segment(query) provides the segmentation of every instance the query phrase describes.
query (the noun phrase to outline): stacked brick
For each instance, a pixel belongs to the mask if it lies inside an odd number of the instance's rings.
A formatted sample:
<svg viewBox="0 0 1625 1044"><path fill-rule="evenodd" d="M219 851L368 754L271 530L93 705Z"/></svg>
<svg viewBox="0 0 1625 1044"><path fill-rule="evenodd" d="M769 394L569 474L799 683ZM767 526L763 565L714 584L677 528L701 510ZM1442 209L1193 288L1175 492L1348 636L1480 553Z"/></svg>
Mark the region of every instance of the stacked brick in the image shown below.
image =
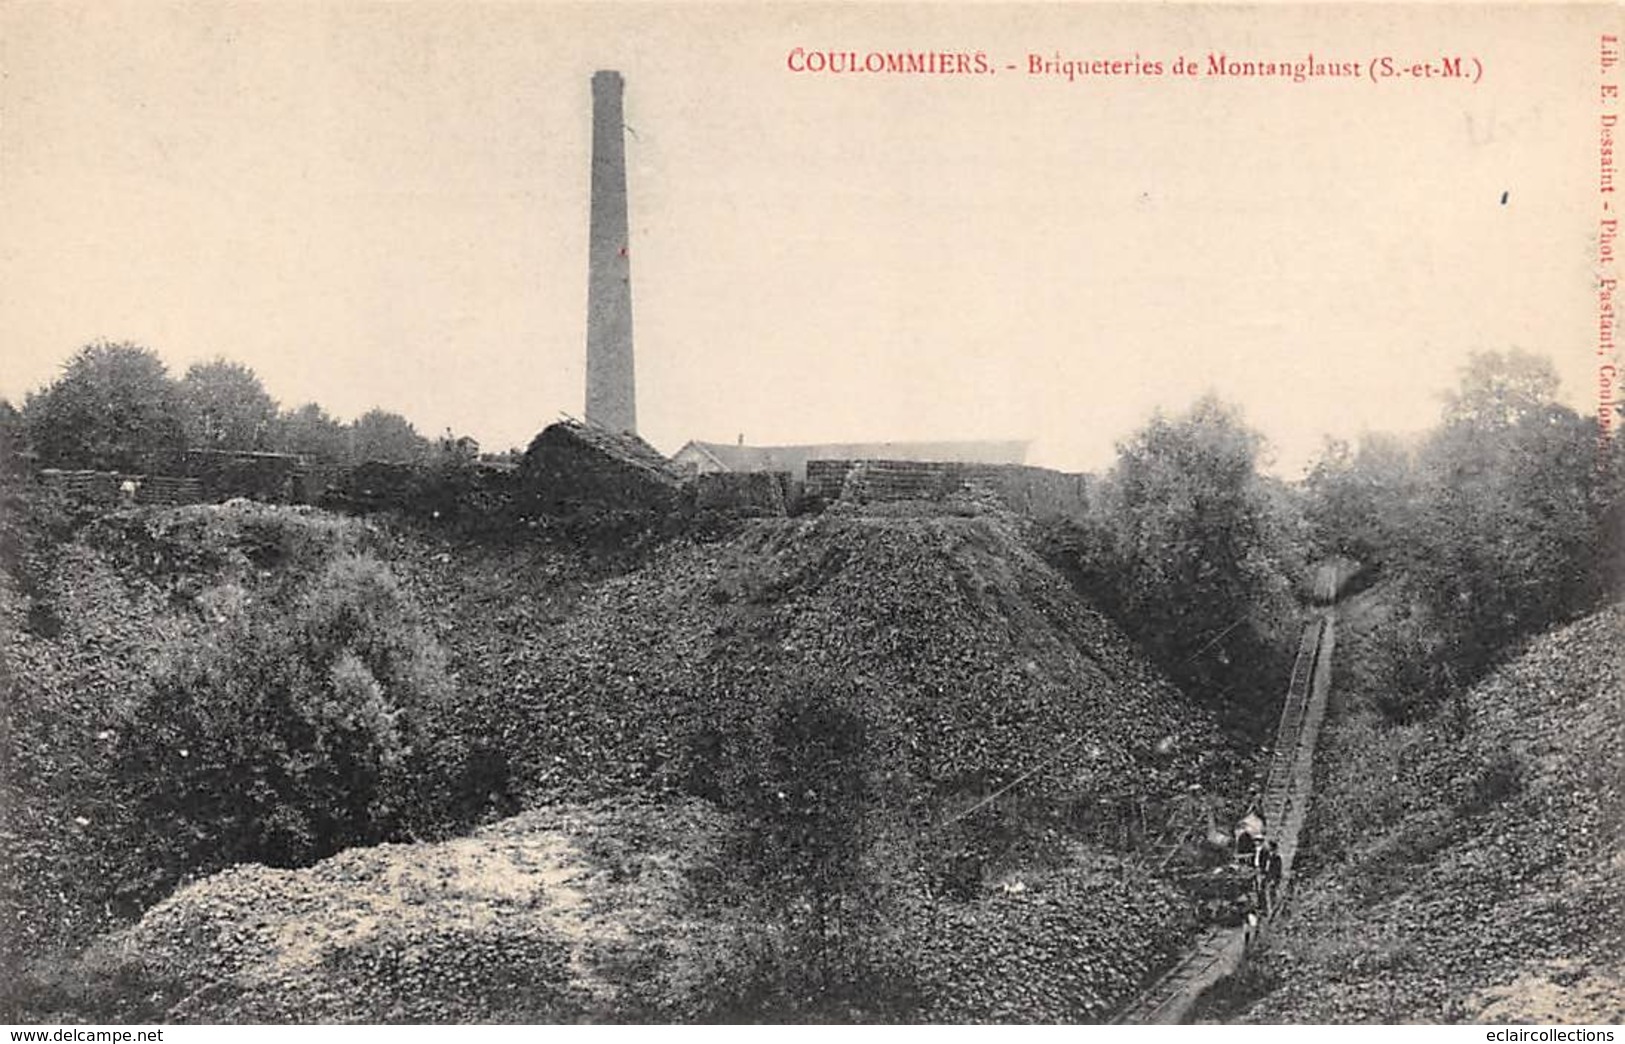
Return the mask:
<svg viewBox="0 0 1625 1044"><path fill-rule="evenodd" d="M698 475L695 481L695 508L701 511L713 511L741 517L783 517L789 513L791 478L787 472L718 472Z"/></svg>
<svg viewBox="0 0 1625 1044"><path fill-rule="evenodd" d="M94 506L115 506L123 502L123 485L127 480L135 484L134 501L139 504L174 505L197 503L206 499L200 482L194 478L179 476L152 476L105 471L44 469L38 474L41 485L76 503Z"/></svg>
<svg viewBox="0 0 1625 1044"><path fill-rule="evenodd" d="M107 471L44 469L38 474L41 485L73 501L85 503L112 504L118 502L122 478L118 473Z"/></svg>
<svg viewBox="0 0 1625 1044"><path fill-rule="evenodd" d="M1078 517L1086 510L1088 491L1086 476L1021 465L997 465L948 462L824 460L807 463L806 495L828 502L863 504L905 501L941 501L957 494L990 493L1011 510L1039 518Z"/></svg>
<svg viewBox="0 0 1625 1044"><path fill-rule="evenodd" d="M195 478L170 476L149 476L139 481L135 497L137 503L170 506L198 503L205 499L200 481Z"/></svg>

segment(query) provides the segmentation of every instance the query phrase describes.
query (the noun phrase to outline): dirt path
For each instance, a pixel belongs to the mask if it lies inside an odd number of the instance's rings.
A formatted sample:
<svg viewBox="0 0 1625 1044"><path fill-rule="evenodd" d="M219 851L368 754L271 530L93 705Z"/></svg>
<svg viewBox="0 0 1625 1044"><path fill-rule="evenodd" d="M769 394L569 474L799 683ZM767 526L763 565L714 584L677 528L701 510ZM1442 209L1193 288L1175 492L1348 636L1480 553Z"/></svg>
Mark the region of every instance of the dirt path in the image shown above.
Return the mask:
<svg viewBox="0 0 1625 1044"><path fill-rule="evenodd" d="M1264 813L1282 857L1284 871L1275 908L1279 909L1290 893L1293 863L1312 795L1314 751L1327 703L1335 638L1335 610L1329 606L1336 594L1339 567L1320 566L1315 583L1317 597L1328 605L1303 630L1274 746L1275 757L1265 789ZM1249 947L1244 928L1212 928L1200 936L1185 956L1119 1013L1114 1022L1129 1024L1177 1024L1185 1019L1199 995L1241 967Z"/></svg>

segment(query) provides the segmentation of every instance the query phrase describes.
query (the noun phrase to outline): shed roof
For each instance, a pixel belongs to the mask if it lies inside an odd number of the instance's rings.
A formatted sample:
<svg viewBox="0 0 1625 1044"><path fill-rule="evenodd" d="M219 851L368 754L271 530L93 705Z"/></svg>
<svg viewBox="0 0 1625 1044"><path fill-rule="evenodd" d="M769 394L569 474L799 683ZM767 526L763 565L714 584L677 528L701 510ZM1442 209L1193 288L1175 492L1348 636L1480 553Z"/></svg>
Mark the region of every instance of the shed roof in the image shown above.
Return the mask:
<svg viewBox="0 0 1625 1044"><path fill-rule="evenodd" d="M761 446L718 443L692 440L677 455L690 451L707 456L721 468L731 471L787 471L803 476L808 460L887 460L1006 464L1024 464L1029 440L841 443Z"/></svg>

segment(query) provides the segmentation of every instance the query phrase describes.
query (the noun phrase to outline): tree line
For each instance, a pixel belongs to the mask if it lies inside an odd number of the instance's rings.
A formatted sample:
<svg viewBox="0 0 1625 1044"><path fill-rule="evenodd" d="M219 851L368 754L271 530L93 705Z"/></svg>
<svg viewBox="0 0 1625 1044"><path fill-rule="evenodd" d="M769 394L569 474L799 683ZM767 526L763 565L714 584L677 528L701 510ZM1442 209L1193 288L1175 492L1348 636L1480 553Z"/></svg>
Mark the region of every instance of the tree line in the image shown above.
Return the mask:
<svg viewBox="0 0 1625 1044"><path fill-rule="evenodd" d="M1049 533L1050 556L1188 693L1211 701L1243 726L1252 709L1265 714L1280 692L1302 595L1312 563L1338 557L1354 562L1360 583L1386 582L1383 657L1396 720L1451 704L1522 639L1582 614L1621 592L1625 574L1625 452L1617 441L1599 448L1597 422L1557 402L1558 378L1550 361L1524 351L1476 352L1463 369L1458 387L1445 394L1439 423L1419 437L1367 434L1354 445L1330 439L1301 482L1285 484L1260 472L1266 443L1234 407L1208 395L1181 414L1159 415L1118 445L1118 459L1097 485L1087 516Z"/></svg>
<svg viewBox="0 0 1625 1044"><path fill-rule="evenodd" d="M1115 465L1095 485L1087 516L1048 533L1049 556L1183 688L1229 709L1271 706L1310 562L1331 557L1353 559L1367 577L1388 577L1397 596L1387 636L1395 715L1463 690L1512 643L1594 606L1625 580L1625 453L1617 442L1599 451L1596 422L1557 402L1558 380L1549 359L1515 350L1472 355L1433 430L1411 438L1369 432L1353 444L1331 439L1301 482L1285 483L1262 473L1266 442L1235 407L1209 395L1180 414L1160 414L1119 444ZM475 440L447 433L431 442L400 414L376 408L345 424L313 402L283 411L249 367L222 358L194 364L177 381L153 350L131 343L99 341L79 349L53 383L29 395L20 412L0 402L0 435L47 467L147 471L184 449L297 453L317 465L348 466L370 461L467 464L479 453Z"/></svg>
<svg viewBox="0 0 1625 1044"><path fill-rule="evenodd" d="M1464 712L1464 692L1523 639L1583 614L1621 593L1625 575L1625 449L1617 439L1599 445L1597 421L1557 402L1558 378L1549 360L1516 350L1474 354L1458 387L1446 395L1439 424L1418 438L1370 434L1351 444L1331 440L1304 482L1302 499L1320 552L1350 556L1390 586L1390 613L1379 636L1389 716L1402 721L1446 704Z"/></svg>
<svg viewBox="0 0 1625 1044"><path fill-rule="evenodd" d="M27 447L41 467L130 471L157 471L185 450L294 453L317 465L344 467L371 461L425 463L448 453L467 460L479 452L473 439L447 432L436 441L424 437L404 415L375 407L349 423L336 419L315 401L284 411L250 367L222 358L192 364L178 380L153 350L133 343L99 341L82 347L64 365L61 375L48 386L28 394L21 410L0 401L0 424L12 448Z"/></svg>

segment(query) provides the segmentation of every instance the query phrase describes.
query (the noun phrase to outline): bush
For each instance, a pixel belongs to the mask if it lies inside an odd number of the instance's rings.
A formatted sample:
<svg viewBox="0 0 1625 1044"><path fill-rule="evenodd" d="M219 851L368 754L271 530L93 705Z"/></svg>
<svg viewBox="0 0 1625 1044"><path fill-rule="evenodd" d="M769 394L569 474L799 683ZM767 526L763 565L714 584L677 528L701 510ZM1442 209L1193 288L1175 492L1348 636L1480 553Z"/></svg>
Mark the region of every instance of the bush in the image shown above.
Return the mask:
<svg viewBox="0 0 1625 1044"><path fill-rule="evenodd" d="M1360 666L1362 686L1371 693L1372 705L1391 723L1402 724L1426 718L1448 693L1450 677L1444 649L1436 627L1426 611L1410 603L1402 603L1374 622L1362 640L1371 653L1368 661Z"/></svg>
<svg viewBox="0 0 1625 1044"><path fill-rule="evenodd" d="M441 813L457 758L430 738L450 691L443 654L417 620L386 568L370 558L350 553L337 558L288 606L255 599L234 584L213 588L200 597L200 609L217 624L212 641L176 640L162 658L151 684L129 712L120 772L140 802L169 864L201 869L247 860L298 866L351 845L375 842Z"/></svg>
<svg viewBox="0 0 1625 1044"><path fill-rule="evenodd" d="M748 868L744 899L772 929L751 950L740 1005L778 1019L792 1013L844 1019L874 1017L902 1002L910 992L897 967L896 933L907 912L902 897L913 877L905 807L911 789L892 748L896 733L860 694L835 687L795 690L769 706L734 706L739 718L712 721L730 734L725 744L734 746L721 779L712 783L726 806L737 810L745 826L739 847L740 865Z"/></svg>

